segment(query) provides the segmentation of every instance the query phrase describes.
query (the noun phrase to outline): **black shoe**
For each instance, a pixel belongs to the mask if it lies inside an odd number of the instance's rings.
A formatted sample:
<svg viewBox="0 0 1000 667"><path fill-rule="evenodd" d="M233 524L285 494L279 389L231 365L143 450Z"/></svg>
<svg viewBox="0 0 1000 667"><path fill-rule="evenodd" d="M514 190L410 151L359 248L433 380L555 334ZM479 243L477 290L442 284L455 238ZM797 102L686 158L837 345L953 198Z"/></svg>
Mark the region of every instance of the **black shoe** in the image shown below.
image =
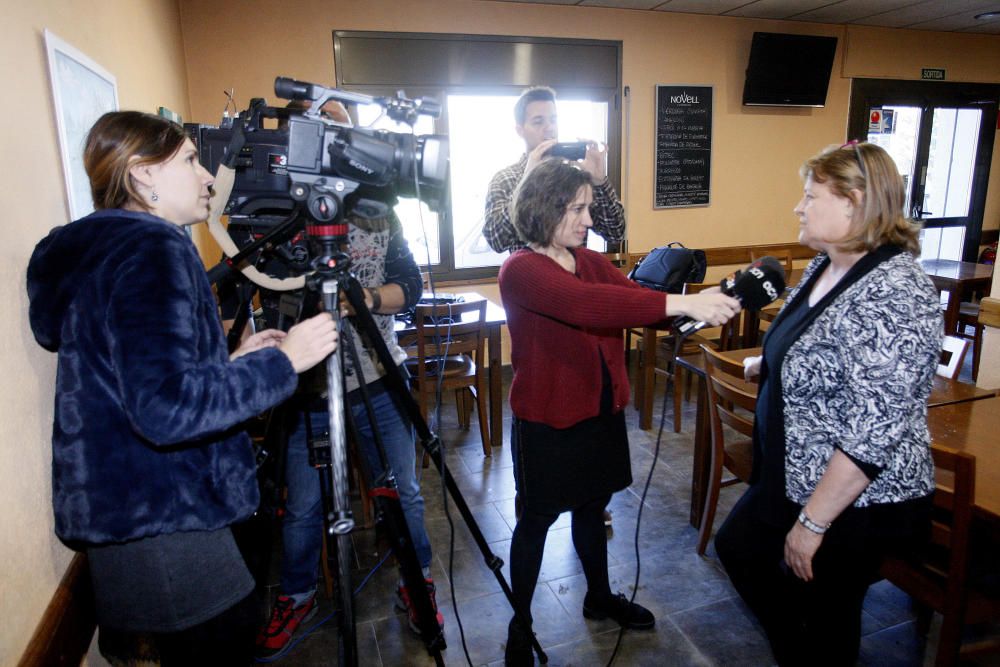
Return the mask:
<svg viewBox="0 0 1000 667"><path fill-rule="evenodd" d="M531 634L523 629L516 619L511 619L509 626L504 661L505 667L534 667L534 656L532 651Z"/></svg>
<svg viewBox="0 0 1000 667"><path fill-rule="evenodd" d="M630 602L622 593L611 595L603 598L588 592L585 597L583 608L583 616L588 619L602 620L609 617L624 627L630 629L649 629L655 626L655 618L649 610L638 604Z"/></svg>

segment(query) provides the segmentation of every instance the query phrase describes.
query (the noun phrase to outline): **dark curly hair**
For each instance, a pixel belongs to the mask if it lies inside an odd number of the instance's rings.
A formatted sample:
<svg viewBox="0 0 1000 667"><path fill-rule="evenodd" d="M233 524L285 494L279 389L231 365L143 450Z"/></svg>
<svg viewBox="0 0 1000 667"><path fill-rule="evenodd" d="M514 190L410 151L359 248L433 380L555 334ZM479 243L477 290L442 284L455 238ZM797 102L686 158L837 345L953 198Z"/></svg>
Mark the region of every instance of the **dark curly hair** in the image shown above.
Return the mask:
<svg viewBox="0 0 1000 667"><path fill-rule="evenodd" d="M546 246L550 244L556 229L564 216L568 205L574 201L581 187L591 185L590 176L575 163L554 159L549 159L541 162L526 174L514 192L511 204L511 217L514 227L525 242Z"/></svg>

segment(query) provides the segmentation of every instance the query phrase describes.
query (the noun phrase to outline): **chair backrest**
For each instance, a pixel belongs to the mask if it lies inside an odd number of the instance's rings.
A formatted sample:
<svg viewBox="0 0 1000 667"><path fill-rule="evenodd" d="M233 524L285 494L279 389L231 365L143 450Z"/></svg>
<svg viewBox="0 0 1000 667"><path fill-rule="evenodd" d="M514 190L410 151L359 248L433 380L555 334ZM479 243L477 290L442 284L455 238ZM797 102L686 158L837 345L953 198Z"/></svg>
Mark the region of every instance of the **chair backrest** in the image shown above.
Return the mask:
<svg viewBox="0 0 1000 667"><path fill-rule="evenodd" d="M936 374L954 380L958 380L970 342L953 336L945 335L942 344L942 350L940 362L937 367Z"/></svg>
<svg viewBox="0 0 1000 667"><path fill-rule="evenodd" d="M738 314L719 328L718 349L723 350L727 350L734 349L739 339L740 323L742 314ZM685 283L682 294L696 294L712 287L718 287L720 283Z"/></svg>
<svg viewBox="0 0 1000 667"><path fill-rule="evenodd" d="M630 257L629 253L623 252L603 252L604 257L614 265L622 274L627 276L629 272L634 265L634 261L630 263Z"/></svg>
<svg viewBox="0 0 1000 667"><path fill-rule="evenodd" d="M935 514L932 519L931 544L950 550L949 571L963 569L962 579L964 583L964 569L967 561L970 530L975 493L975 477L976 461L975 456L967 453L936 446L931 449L935 467L936 483L934 498Z"/></svg>
<svg viewBox="0 0 1000 667"><path fill-rule="evenodd" d="M970 535L975 494L975 457L967 453L934 446L932 450L936 477L930 541L931 546L926 555L914 558L890 557L883 562L881 574L919 602L943 614L942 639L938 655L939 661L946 653L957 657L960 632L968 592L967 587ZM950 640L945 642L944 637L946 626Z"/></svg>
<svg viewBox="0 0 1000 667"><path fill-rule="evenodd" d="M645 258L648 254L648 252L640 252L636 253L630 252L626 254L626 265L629 271L640 261Z"/></svg>
<svg viewBox="0 0 1000 667"><path fill-rule="evenodd" d="M428 305L418 305L415 310L414 319L416 330L417 378L436 374L436 360L443 357L464 354L472 357L480 369L484 362L484 346L486 327L486 301L481 299L475 301ZM433 367L428 370L428 361L433 362Z"/></svg>
<svg viewBox="0 0 1000 667"><path fill-rule="evenodd" d="M782 262L785 274L786 285L790 278L793 267L793 253L791 249L785 248L775 248L767 249L750 247L750 254L751 262L766 256L770 256L775 258Z"/></svg>
<svg viewBox="0 0 1000 667"><path fill-rule="evenodd" d="M742 364L721 355L707 346L702 345L701 349L704 356L709 410L713 441L724 442L723 424L752 439L754 420L754 413L757 399L756 392L748 391L745 385Z"/></svg>

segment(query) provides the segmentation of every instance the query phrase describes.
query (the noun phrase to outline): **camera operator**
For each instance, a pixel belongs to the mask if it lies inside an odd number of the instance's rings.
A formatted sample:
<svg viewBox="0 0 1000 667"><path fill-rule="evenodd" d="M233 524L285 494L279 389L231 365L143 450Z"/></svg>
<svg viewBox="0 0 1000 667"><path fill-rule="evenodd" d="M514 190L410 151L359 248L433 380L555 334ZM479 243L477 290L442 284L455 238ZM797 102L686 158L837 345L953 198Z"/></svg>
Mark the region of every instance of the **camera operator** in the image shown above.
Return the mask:
<svg viewBox="0 0 1000 667"><path fill-rule="evenodd" d="M309 463L308 436L326 436L329 420L323 377L317 380L318 390L295 398L296 412L289 436L286 459L287 502L283 526L283 551L279 594L268 622L257 635L258 653L273 654L283 649L301 625L316 613L315 597L323 537L323 512L319 473ZM374 349L360 336L350 318L343 320L344 336L350 336L360 357L361 369L354 368L349 354L345 360L345 404L350 409L359 439L358 445L371 477L378 477L382 471L370 423L359 391L359 381L365 382L374 410L375 422L396 481L404 516L436 611L435 589L430 570L432 552L424 521L424 503L416 473L415 433L383 381L384 371L380 368ZM420 271L408 247L400 221L390 209L386 217L370 220L348 214L348 239L352 270L365 291L365 302L378 326L379 333L399 365L407 356L397 343L394 331L394 314L413 307L423 293ZM417 618L401 576L396 595L396 606L407 613L411 627L416 630ZM396 198L388 188L360 187L358 196L393 204ZM337 102L328 102L322 111L335 121L348 122L346 110ZM341 298L342 315L353 316L349 304ZM437 622L443 626L443 616L437 612Z"/></svg>
<svg viewBox="0 0 1000 667"><path fill-rule="evenodd" d="M40 346L59 353L52 443L55 531L62 540L87 552L100 632L147 633L163 665L250 664L257 607L253 579L237 549L230 527L255 512L259 498L253 449L238 424L292 396L300 373L324 360L336 347L336 326L325 312L300 324L287 332L265 331L249 337L231 356L227 352L216 304L197 250L181 228L207 219L213 178L198 162L197 151L180 126L148 113L125 111L104 114L88 133L83 158L97 212L54 230L35 247L27 272L31 328Z"/></svg>
<svg viewBox="0 0 1000 667"><path fill-rule="evenodd" d="M486 201L483 234L494 252L514 251L526 245L511 222L510 202L514 191L526 173L547 157L547 153L556 143L558 133L555 91L548 87L532 87L523 92L514 106L515 129L525 142L525 154L514 164L496 173L490 182ZM621 242L624 238L625 229L624 210L606 175L606 149L595 142L588 142L586 154L580 165L589 175L593 190L593 202L589 212L594 223L593 230L612 244Z"/></svg>

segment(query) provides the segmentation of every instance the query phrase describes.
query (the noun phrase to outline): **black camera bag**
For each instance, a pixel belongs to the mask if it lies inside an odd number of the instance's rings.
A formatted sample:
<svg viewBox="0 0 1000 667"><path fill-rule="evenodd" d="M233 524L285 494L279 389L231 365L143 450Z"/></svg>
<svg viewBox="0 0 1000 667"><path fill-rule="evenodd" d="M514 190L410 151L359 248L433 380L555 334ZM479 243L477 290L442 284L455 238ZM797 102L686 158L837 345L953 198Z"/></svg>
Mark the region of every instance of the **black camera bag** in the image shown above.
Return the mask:
<svg viewBox="0 0 1000 667"><path fill-rule="evenodd" d="M682 293L685 282L702 282L705 276L707 264L704 251L688 249L679 242L672 242L665 246L652 249L647 255L638 262L628 274L628 278L643 286L661 291L678 294Z"/></svg>

